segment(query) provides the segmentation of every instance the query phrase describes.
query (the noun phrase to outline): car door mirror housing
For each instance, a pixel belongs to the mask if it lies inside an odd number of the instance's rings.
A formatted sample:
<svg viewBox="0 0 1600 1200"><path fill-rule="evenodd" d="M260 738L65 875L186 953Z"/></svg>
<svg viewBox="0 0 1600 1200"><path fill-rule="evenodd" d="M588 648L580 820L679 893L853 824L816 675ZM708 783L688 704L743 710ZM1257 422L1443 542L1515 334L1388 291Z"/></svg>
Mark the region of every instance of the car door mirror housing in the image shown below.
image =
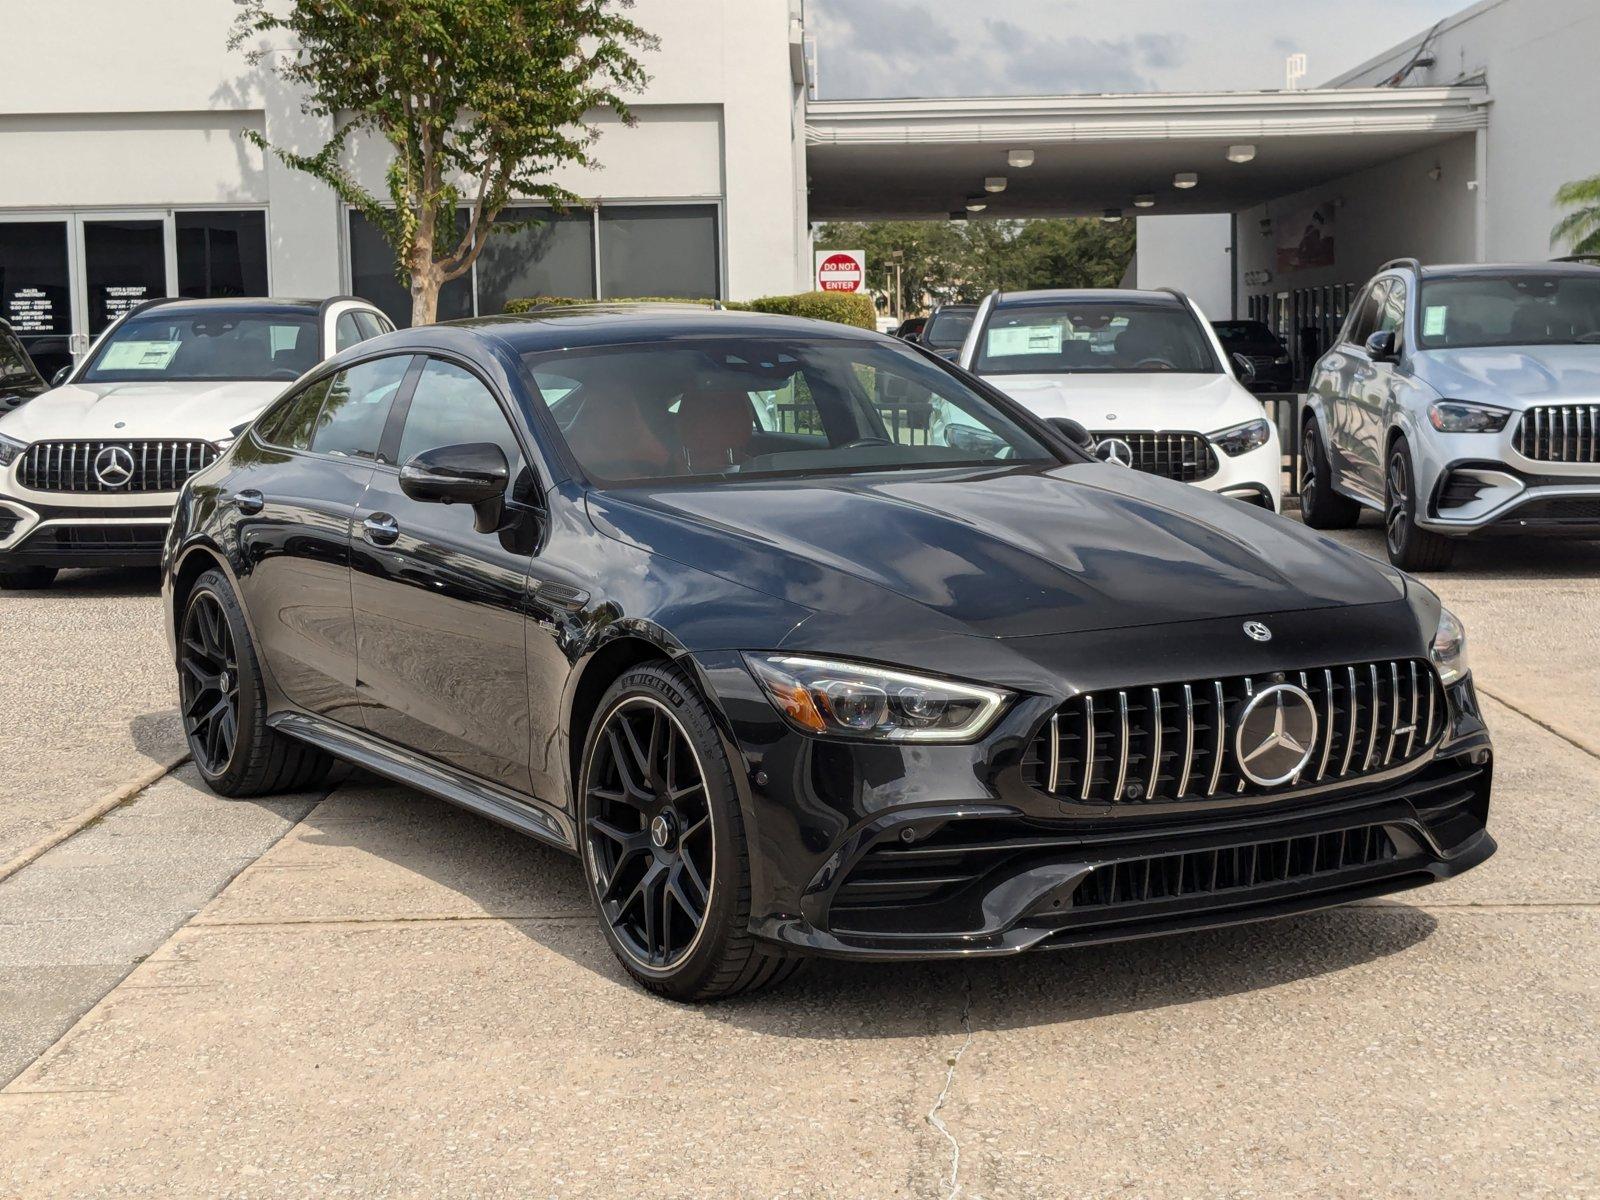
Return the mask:
<svg viewBox="0 0 1600 1200"><path fill-rule="evenodd" d="M1092 453L1096 444L1095 438L1081 423L1070 418L1051 418L1049 423L1072 443L1087 452Z"/></svg>
<svg viewBox="0 0 1600 1200"><path fill-rule="evenodd" d="M50 380L50 387L55 388L64 385L70 377L73 369L70 365L61 367L52 376Z"/></svg>
<svg viewBox="0 0 1600 1200"><path fill-rule="evenodd" d="M1233 353L1232 358L1241 382L1247 385L1253 384L1256 380L1256 369L1253 362L1245 355L1241 353Z"/></svg>
<svg viewBox="0 0 1600 1200"><path fill-rule="evenodd" d="M510 469L503 449L494 443L469 443L441 447L418 454L401 467L399 479L401 490L407 497L420 502L470 505L475 510L475 527L479 532L490 533L498 529L503 511L504 498L510 481Z"/></svg>
<svg viewBox="0 0 1600 1200"><path fill-rule="evenodd" d="M1392 362L1398 358L1398 338L1393 330L1380 330L1370 335L1363 346L1372 362Z"/></svg>

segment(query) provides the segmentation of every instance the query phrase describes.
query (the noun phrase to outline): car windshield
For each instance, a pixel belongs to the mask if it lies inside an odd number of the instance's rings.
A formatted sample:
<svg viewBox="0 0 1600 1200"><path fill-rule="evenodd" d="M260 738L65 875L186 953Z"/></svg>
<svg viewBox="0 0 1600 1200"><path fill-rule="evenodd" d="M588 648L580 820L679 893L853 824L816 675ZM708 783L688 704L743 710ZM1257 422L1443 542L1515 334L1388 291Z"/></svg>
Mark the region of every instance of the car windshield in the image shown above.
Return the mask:
<svg viewBox="0 0 1600 1200"><path fill-rule="evenodd" d="M1600 274L1542 274L1533 271L1453 277L1425 277L1420 292L1419 347L1425 350L1466 347L1554 344L1600 343Z"/></svg>
<svg viewBox="0 0 1600 1200"><path fill-rule="evenodd" d="M928 346L941 349L958 349L963 345L974 321L975 311L940 311L931 318L923 334L923 340Z"/></svg>
<svg viewBox="0 0 1600 1200"><path fill-rule="evenodd" d="M164 315L158 311L125 321L103 340L80 382L87 383L234 380L293 381L318 362L317 321L312 314L288 313L192 312Z"/></svg>
<svg viewBox="0 0 1600 1200"><path fill-rule="evenodd" d="M558 351L525 355L524 366L585 473L601 484L677 479L723 480L786 474L837 474L1058 460L1044 444L963 382L911 351L854 339L678 338L669 343Z"/></svg>
<svg viewBox="0 0 1600 1200"><path fill-rule="evenodd" d="M993 310L981 336L975 368L979 374L1144 373L1154 372L1218 373L1220 368L1204 334L1187 308L1172 304L1094 300L1003 306Z"/></svg>
<svg viewBox="0 0 1600 1200"><path fill-rule="evenodd" d="M1255 321L1214 322L1214 328L1220 341L1227 345L1249 345L1276 346L1278 341L1264 323Z"/></svg>

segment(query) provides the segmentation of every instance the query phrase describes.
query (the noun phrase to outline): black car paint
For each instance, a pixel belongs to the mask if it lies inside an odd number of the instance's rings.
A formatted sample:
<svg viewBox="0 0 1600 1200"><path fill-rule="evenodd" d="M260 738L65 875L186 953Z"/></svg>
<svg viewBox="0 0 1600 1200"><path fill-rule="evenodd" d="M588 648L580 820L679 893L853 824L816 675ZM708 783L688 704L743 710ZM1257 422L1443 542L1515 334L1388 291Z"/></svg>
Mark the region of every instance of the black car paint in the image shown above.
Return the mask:
<svg viewBox="0 0 1600 1200"><path fill-rule="evenodd" d="M1030 822L1083 855L1105 856L1108 846L1305 829L1376 811L1415 825L1429 861L1365 895L1463 871L1494 850L1480 820L1452 843L1434 835L1460 814L1431 815L1405 797L1423 772L1476 768L1487 808L1489 744L1466 681L1452 689L1452 723L1437 751L1393 778L1303 789L1289 798L1226 798L1112 812L1068 803L1028 786L1021 765L1028 742L1060 702L1083 691L1426 654L1439 601L1402 575L1268 513L1091 461L989 386L960 374L1057 452L1059 464L596 489L587 482L519 369L519 354L548 347L661 341L692 334L751 334L877 337L781 319L676 314L485 320L387 335L334 357L319 373L388 353L434 354L470 368L501 398L532 468L529 498L496 535L473 534L467 508L400 508L392 465L273 450L251 434L184 488L166 548L164 582L170 640L184 587L204 568L220 564L239 592L253 638L263 650L274 726L573 850L577 716L623 665L646 653L672 658L692 672L719 725L751 839L752 929L806 952L879 956L998 952L1136 933L1003 930L888 940L839 937L826 928L829 890L873 839L980 815ZM743 663L746 650L802 651L877 662L1008 687L1016 696L992 730L972 745L869 744L804 738L784 724ZM1240 912L1176 911L1142 933L1315 907L1306 889ZM379 499L401 526L400 541L373 546L362 530ZM1275 636L1265 644L1242 636L1244 618L1268 619ZM243 512L237 496L260 491L260 512Z"/></svg>

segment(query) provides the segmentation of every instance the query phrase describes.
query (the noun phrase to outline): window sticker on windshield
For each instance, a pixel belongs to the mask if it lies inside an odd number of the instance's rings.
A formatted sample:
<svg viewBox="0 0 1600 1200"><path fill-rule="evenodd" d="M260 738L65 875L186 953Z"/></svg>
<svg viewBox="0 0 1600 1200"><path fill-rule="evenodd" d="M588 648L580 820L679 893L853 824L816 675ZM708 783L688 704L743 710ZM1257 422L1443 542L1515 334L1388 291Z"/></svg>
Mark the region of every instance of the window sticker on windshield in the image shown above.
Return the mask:
<svg viewBox="0 0 1600 1200"><path fill-rule="evenodd" d="M993 357L1038 354L1060 354L1063 343L1063 329L1058 323L1045 325L993 328L988 331L986 355Z"/></svg>
<svg viewBox="0 0 1600 1200"><path fill-rule="evenodd" d="M112 342L95 369L108 371L127 370L142 370L161 371L167 368L179 347L177 340L150 341L119 340Z"/></svg>
<svg viewBox="0 0 1600 1200"><path fill-rule="evenodd" d="M1439 337L1444 335L1447 321L1448 306L1440 305L1433 305L1424 307L1423 336L1428 337Z"/></svg>

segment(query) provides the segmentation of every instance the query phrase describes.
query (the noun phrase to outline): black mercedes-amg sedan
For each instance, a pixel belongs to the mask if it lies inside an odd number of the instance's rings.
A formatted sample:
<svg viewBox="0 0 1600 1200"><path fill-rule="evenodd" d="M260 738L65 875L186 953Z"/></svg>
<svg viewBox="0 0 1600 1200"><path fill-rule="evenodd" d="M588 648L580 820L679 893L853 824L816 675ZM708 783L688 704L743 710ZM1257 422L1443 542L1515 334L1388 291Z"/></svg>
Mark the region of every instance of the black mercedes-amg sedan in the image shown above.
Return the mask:
<svg viewBox="0 0 1600 1200"><path fill-rule="evenodd" d="M1394 891L1457 874L1494 852L1486 826L1492 758L1457 621L1415 580L1268 512L1091 458L1077 429L1040 421L981 381L905 342L832 324L686 308L599 308L419 328L361 343L308 374L184 488L165 550L164 594L188 741L207 784L229 797L311 786L339 758L452 801L580 856L603 933L627 970L649 990L690 1001L770 984L808 955L901 958L1011 954L1273 917ZM963 430L948 446L929 430Z"/></svg>

